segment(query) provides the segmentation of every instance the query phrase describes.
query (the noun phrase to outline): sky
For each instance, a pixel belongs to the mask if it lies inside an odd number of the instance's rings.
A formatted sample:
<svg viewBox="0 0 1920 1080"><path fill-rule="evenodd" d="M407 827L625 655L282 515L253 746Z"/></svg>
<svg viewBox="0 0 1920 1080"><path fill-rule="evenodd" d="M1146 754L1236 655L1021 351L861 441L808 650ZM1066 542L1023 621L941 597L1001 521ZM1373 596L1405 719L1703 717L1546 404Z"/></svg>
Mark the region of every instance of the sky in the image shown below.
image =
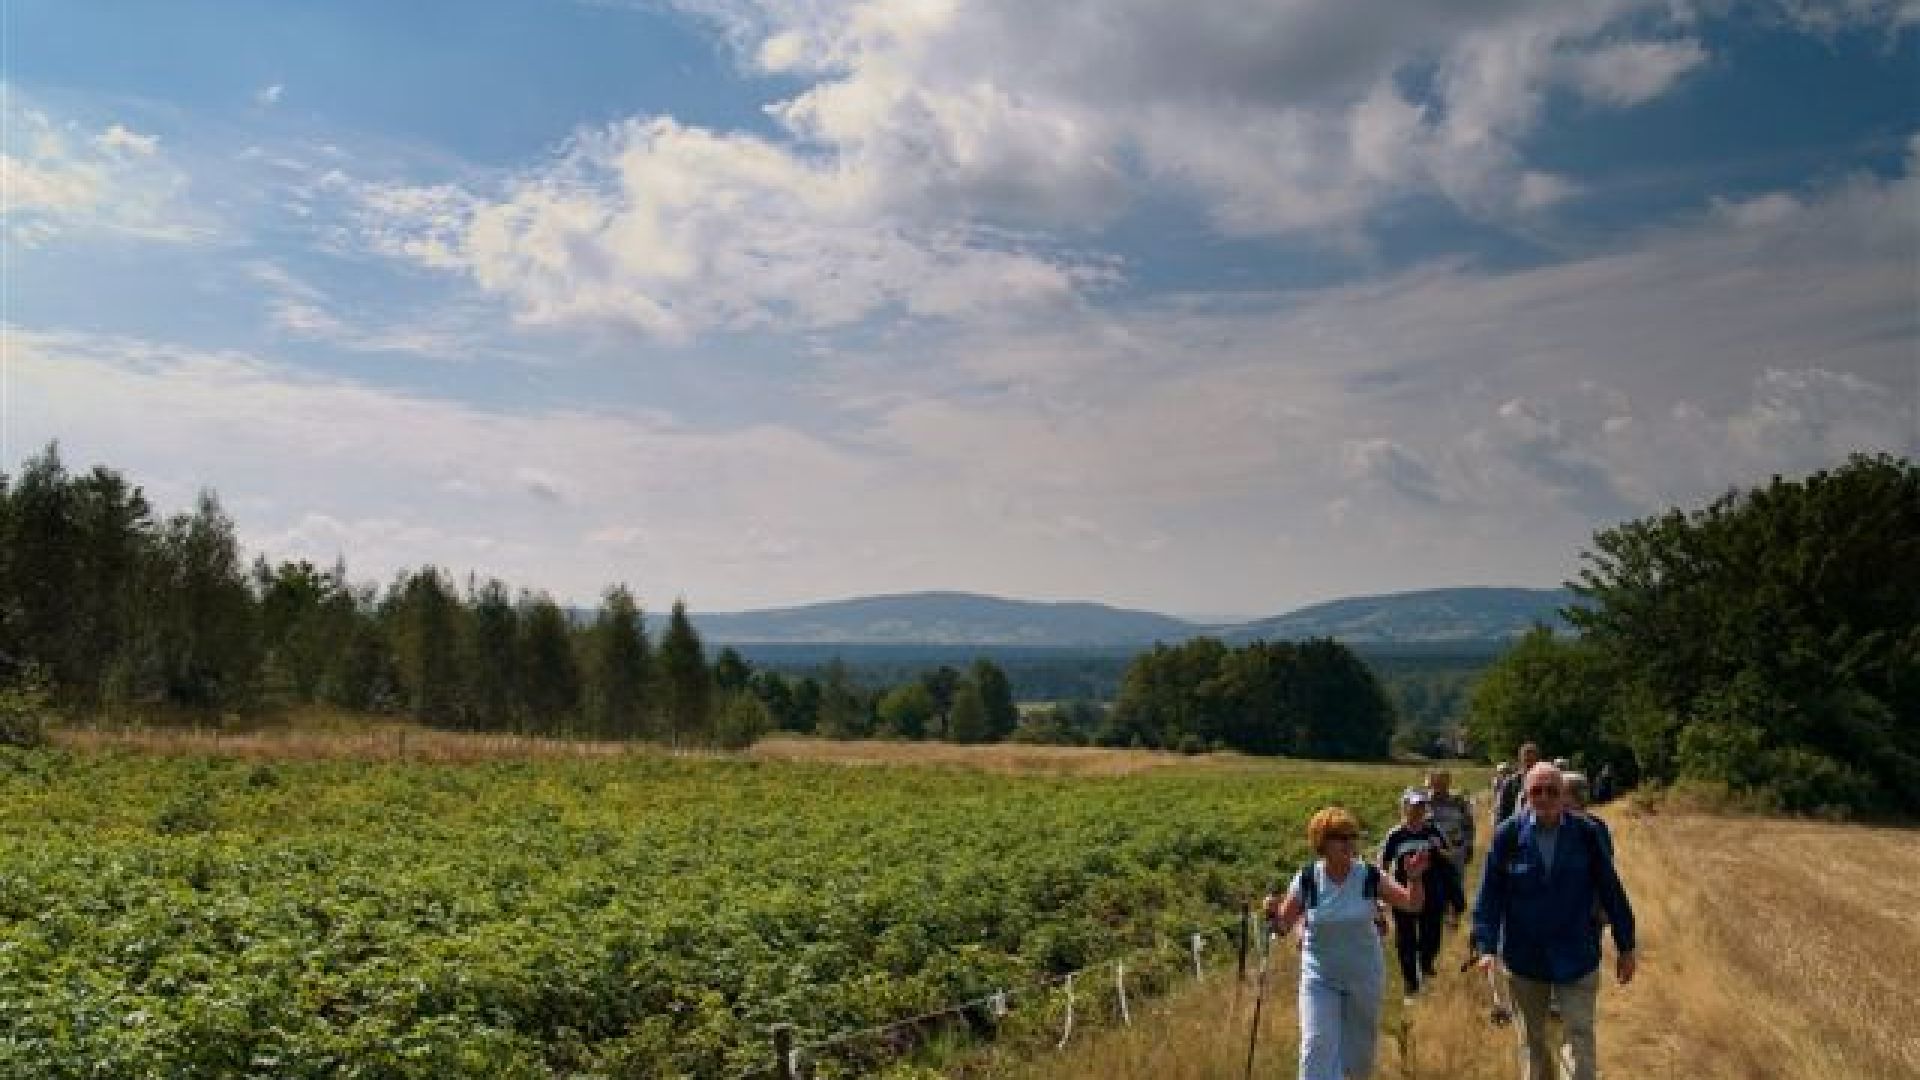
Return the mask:
<svg viewBox="0 0 1920 1080"><path fill-rule="evenodd" d="M1869 452L1920 457L1920 3L1915 0L1380 0L662 0L120 4L0 0L0 471L57 442L68 466L118 468L169 514L216 490L250 555L345 563L358 581L429 563L585 604L622 582L650 609L738 610L926 588L1117 604L1200 618L1253 618L1340 596L1466 585L1554 586L1576 574L1595 530Z"/></svg>

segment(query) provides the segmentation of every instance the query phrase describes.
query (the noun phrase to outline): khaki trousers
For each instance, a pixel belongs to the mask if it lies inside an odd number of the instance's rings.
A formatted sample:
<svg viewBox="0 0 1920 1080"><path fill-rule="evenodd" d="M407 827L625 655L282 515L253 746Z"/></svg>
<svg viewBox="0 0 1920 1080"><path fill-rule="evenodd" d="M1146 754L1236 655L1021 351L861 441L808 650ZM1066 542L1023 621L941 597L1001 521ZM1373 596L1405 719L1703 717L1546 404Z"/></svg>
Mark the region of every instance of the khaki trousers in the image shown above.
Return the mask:
<svg viewBox="0 0 1920 1080"><path fill-rule="evenodd" d="M1574 982L1557 984L1529 979L1509 972L1509 984L1520 1038L1521 1080L1553 1080L1556 1071L1552 1062L1559 1058L1561 1080L1597 1080L1597 1056L1595 1034L1595 1012L1599 975L1597 970ZM1549 998L1559 1005L1563 1039L1557 1055L1549 1044Z"/></svg>

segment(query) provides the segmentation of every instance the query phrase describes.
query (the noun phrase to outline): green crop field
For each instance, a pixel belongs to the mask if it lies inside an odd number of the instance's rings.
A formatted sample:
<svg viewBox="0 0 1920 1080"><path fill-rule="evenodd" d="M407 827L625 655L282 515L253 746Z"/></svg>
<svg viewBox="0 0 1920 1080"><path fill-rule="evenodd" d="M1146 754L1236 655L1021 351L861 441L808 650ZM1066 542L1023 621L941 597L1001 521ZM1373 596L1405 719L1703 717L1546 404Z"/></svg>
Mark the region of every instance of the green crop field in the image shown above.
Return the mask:
<svg viewBox="0 0 1920 1080"><path fill-rule="evenodd" d="M1386 826L1395 774L1347 769L1170 769L1117 778L997 775L970 769L671 759L655 756L464 763L234 760L100 751L0 752L0 1077L370 1077L733 1076L767 1066L769 1025L795 1023L803 1042L914 1014L1147 947L1165 946L1175 966L1190 932L1231 922L1245 896L1301 857L1306 814L1327 802L1352 806L1375 831ZM862 1066L822 1055L822 1076Z"/></svg>

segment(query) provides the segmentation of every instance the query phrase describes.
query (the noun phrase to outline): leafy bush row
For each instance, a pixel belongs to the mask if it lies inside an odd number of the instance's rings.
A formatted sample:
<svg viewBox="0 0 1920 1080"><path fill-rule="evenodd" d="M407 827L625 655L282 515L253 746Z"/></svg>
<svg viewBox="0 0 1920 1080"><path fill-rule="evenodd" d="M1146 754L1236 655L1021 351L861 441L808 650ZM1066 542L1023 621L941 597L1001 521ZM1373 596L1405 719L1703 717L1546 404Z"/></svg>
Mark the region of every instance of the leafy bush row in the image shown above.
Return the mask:
<svg viewBox="0 0 1920 1080"><path fill-rule="evenodd" d="M0 1076L713 1076L764 1065L767 1026L791 1021L809 1038L910 1015L1220 923L1276 869L1299 858L1301 825L1314 806L1340 800L1382 823L1391 796L1358 780L1324 783L1256 771L1098 779L992 777L972 772L633 759L485 764L244 763L32 751L0 756L0 1045Z"/></svg>

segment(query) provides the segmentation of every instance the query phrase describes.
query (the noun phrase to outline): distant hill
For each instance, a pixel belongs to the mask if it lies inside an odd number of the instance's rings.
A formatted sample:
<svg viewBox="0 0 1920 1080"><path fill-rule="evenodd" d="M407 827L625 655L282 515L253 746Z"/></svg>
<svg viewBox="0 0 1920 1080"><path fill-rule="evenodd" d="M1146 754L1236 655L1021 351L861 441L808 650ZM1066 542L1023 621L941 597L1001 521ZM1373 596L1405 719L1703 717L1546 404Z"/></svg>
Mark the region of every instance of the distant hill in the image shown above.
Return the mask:
<svg viewBox="0 0 1920 1080"><path fill-rule="evenodd" d="M1502 640L1522 634L1539 622L1563 631L1568 629L1558 610L1574 601L1573 593L1563 589L1489 588L1452 588L1343 599L1313 605L1276 617L1222 629L1222 636L1231 642L1331 636L1352 643L1398 643Z"/></svg>
<svg viewBox="0 0 1920 1080"><path fill-rule="evenodd" d="M957 592L928 592L866 597L786 608L730 613L692 613L702 637L720 644L787 643L1094 649L1135 648L1212 633L1234 643L1254 640L1330 636L1354 643L1494 642L1521 634L1538 620L1563 629L1556 610L1571 601L1571 593L1556 589L1458 588L1344 599L1311 606L1271 618L1232 626L1209 626L1154 613L1091 603L1030 602Z"/></svg>
<svg viewBox="0 0 1920 1080"><path fill-rule="evenodd" d="M867 597L787 608L733 613L694 613L692 617L702 636L717 642L796 642L1093 648L1146 645L1156 640L1180 641L1203 631L1201 626L1163 615L1090 603L1055 603L1020 601L959 592L925 592Z"/></svg>

